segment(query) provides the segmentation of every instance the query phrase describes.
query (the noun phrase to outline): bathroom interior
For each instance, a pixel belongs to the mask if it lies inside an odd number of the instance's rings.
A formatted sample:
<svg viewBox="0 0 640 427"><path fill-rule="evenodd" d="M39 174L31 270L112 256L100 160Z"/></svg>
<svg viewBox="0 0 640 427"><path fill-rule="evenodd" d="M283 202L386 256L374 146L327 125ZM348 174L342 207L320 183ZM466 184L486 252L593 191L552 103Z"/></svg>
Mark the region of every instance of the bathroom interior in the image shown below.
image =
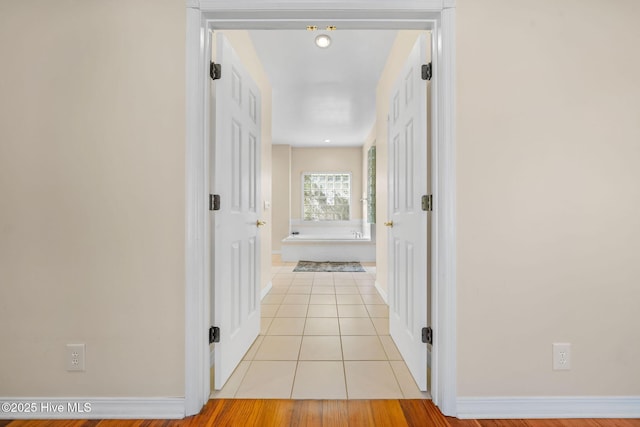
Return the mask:
<svg viewBox="0 0 640 427"><path fill-rule="evenodd" d="M271 265L268 292L263 291L260 334L222 389L212 391L212 398L271 398L336 399L427 398L430 394L418 388L390 335L386 289L386 230L380 222L386 215L386 124L390 86L398 77L397 58L404 59L422 31L374 30L324 31L227 31L231 42L250 44L263 67L273 91L270 160L271 199L267 202L271 216ZM298 261L359 262L363 269L358 272L295 272ZM313 45L319 34L329 34L330 46Z"/></svg>
<svg viewBox="0 0 640 427"><path fill-rule="evenodd" d="M274 195L272 239L273 253L285 262L307 261L356 261L375 264L375 145L366 144L361 147L293 147L289 145L273 145L272 150L272 162L279 166L272 171L272 187L279 189ZM313 212L314 208L323 211L325 206L313 206L312 203L332 203L334 207L339 204L340 195L345 202L345 206L338 206L339 212ZM326 199L316 201L313 196Z"/></svg>

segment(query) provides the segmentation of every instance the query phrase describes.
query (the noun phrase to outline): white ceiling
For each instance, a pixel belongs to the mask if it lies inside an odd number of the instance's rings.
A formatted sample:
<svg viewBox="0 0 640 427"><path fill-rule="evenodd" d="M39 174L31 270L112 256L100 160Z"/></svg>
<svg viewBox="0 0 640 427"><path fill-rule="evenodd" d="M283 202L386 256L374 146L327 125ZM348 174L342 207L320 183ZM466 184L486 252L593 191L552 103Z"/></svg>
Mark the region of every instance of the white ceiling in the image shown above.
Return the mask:
<svg viewBox="0 0 640 427"><path fill-rule="evenodd" d="M253 30L249 33L272 86L272 128L273 144L287 144L298 147L311 146L361 146L375 122L375 96L376 86L397 32L390 30L339 30L333 31L279 30ZM328 48L322 49L315 46L314 39L320 34L328 34L333 40Z"/></svg>

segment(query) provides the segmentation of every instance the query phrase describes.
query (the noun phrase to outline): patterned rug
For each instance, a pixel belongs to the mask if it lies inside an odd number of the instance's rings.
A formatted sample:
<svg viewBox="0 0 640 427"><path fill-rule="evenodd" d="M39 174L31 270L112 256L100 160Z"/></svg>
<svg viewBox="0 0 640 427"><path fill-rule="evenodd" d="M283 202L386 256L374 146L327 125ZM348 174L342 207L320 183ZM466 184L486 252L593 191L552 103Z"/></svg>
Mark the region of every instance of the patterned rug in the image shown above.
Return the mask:
<svg viewBox="0 0 640 427"><path fill-rule="evenodd" d="M299 261L293 271L296 272L365 272L365 270L359 262L329 262Z"/></svg>

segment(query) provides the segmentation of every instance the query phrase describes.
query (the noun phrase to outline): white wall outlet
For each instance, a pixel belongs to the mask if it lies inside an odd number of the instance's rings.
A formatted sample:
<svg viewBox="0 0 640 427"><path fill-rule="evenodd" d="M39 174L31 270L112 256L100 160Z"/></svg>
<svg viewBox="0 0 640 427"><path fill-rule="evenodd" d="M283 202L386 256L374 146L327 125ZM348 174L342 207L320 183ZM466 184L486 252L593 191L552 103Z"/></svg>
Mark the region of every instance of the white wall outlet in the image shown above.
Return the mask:
<svg viewBox="0 0 640 427"><path fill-rule="evenodd" d="M66 349L66 371L85 371L85 344L67 344Z"/></svg>
<svg viewBox="0 0 640 427"><path fill-rule="evenodd" d="M553 343L553 370L570 370L571 366L571 343Z"/></svg>

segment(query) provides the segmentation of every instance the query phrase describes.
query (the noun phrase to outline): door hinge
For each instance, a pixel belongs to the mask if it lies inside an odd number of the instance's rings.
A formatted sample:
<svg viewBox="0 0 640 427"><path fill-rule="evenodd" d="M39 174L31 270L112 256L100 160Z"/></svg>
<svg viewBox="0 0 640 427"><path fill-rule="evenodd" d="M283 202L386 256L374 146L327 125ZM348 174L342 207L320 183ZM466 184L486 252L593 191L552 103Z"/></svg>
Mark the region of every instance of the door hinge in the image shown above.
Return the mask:
<svg viewBox="0 0 640 427"><path fill-rule="evenodd" d="M209 330L209 344L216 343L220 342L220 329L221 328L212 326Z"/></svg>
<svg viewBox="0 0 640 427"><path fill-rule="evenodd" d="M220 210L220 195L214 194L210 194L209 203L209 210L211 211L215 211Z"/></svg>
<svg viewBox="0 0 640 427"><path fill-rule="evenodd" d="M221 77L221 64L217 64L212 61L211 60L210 67L210 77L214 80L220 79Z"/></svg>
<svg viewBox="0 0 640 427"><path fill-rule="evenodd" d="M430 61L430 63L422 65L422 79L425 80L431 80L432 76L432 64Z"/></svg>
<svg viewBox="0 0 640 427"><path fill-rule="evenodd" d="M423 328L422 329L422 342L425 343L433 345L433 331L431 327L425 327Z"/></svg>
<svg viewBox="0 0 640 427"><path fill-rule="evenodd" d="M422 198L422 210L425 211L433 211L433 199L432 195L423 195Z"/></svg>

